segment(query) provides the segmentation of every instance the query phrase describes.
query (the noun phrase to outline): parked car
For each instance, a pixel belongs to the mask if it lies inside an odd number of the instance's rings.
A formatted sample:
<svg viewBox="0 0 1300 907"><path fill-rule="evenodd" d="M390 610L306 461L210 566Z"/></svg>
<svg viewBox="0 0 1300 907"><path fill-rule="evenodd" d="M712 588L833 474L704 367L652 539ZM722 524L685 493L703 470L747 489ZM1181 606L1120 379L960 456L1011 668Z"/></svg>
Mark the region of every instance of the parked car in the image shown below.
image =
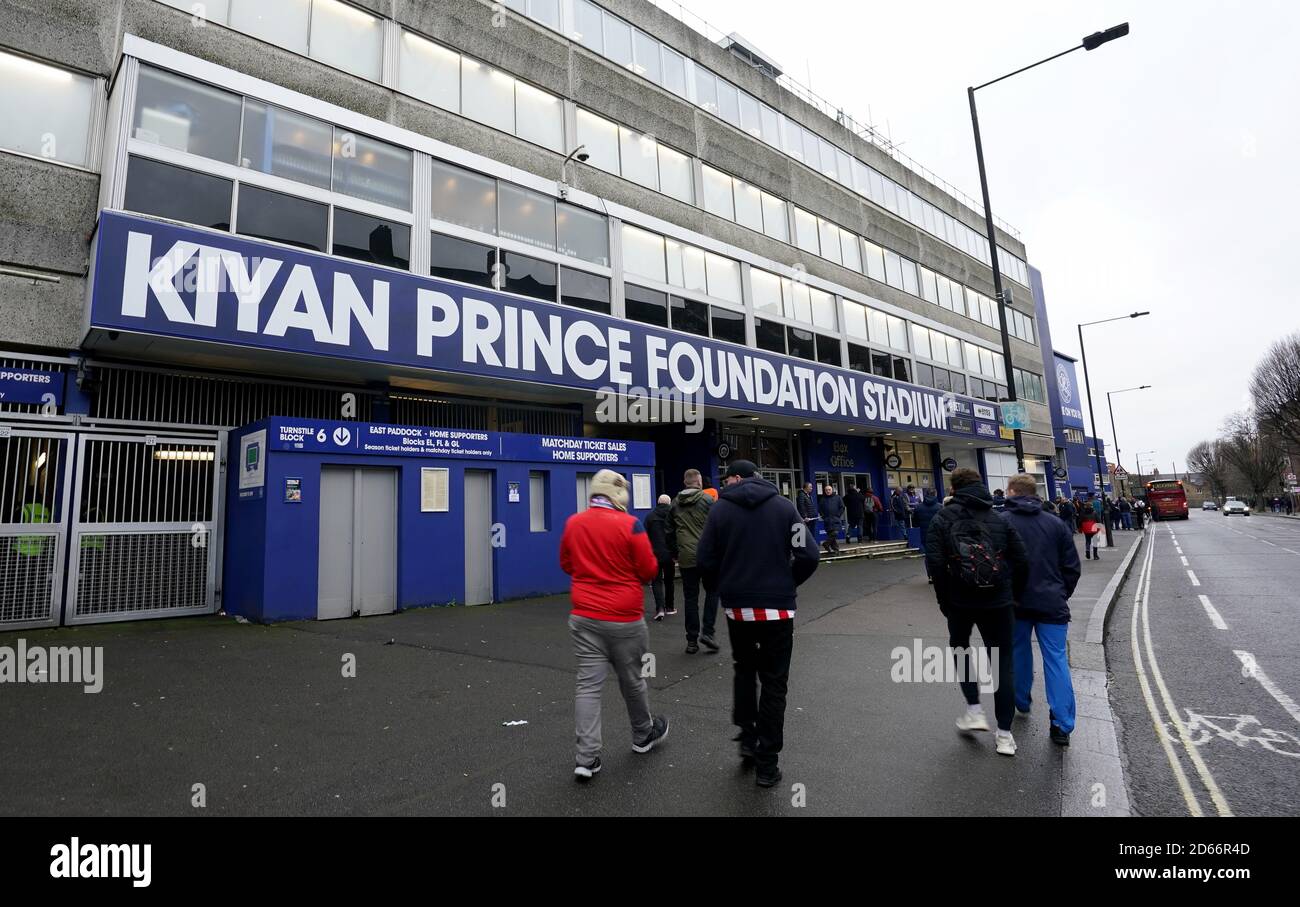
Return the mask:
<svg viewBox="0 0 1300 907"><path fill-rule="evenodd" d="M1225 516L1235 513L1246 516L1250 516L1250 508L1243 502L1234 498L1230 498L1225 501L1222 511Z"/></svg>
<svg viewBox="0 0 1300 907"><path fill-rule="evenodd" d="M1211 500L1203 501L1202 507L1203 511L1217 511L1219 508L1217 502Z"/></svg>

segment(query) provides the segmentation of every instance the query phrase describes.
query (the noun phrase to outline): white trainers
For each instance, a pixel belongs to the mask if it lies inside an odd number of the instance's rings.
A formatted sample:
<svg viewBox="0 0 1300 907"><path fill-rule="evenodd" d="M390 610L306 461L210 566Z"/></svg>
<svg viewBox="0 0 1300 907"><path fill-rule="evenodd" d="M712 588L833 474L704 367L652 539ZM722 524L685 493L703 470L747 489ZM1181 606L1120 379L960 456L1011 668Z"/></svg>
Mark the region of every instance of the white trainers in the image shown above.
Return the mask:
<svg viewBox="0 0 1300 907"><path fill-rule="evenodd" d="M1017 745L1011 732L999 730L995 736L996 744L996 750L998 754L1009 756L1015 756L1017 749Z"/></svg>
<svg viewBox="0 0 1300 907"><path fill-rule="evenodd" d="M959 731L965 732L986 731L990 730L985 713L978 707L969 707L956 721L956 726Z"/></svg>

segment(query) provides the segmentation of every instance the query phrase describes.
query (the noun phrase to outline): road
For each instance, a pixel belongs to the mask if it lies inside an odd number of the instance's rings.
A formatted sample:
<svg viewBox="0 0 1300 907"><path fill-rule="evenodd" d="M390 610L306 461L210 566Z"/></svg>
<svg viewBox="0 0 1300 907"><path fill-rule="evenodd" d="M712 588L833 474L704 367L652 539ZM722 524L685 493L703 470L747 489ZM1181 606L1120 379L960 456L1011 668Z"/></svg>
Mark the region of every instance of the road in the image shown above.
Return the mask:
<svg viewBox="0 0 1300 907"><path fill-rule="evenodd" d="M1142 815L1218 816L1294 815L1300 800L1300 667L1294 648L1300 641L1300 523L1258 515L1245 517L1197 511L1186 521L1157 523L1134 563L1109 622L1106 645L1113 707L1121 726L1121 743L1134 811Z"/></svg>

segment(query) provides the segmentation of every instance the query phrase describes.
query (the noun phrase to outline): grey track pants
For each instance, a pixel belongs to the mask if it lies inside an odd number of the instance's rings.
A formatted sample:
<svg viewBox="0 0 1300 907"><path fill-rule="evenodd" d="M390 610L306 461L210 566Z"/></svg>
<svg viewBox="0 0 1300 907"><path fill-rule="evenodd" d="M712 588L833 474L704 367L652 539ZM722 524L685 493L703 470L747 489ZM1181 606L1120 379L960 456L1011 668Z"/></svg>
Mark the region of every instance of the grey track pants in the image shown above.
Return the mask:
<svg viewBox="0 0 1300 907"><path fill-rule="evenodd" d="M602 621L570 614L569 623L578 667L575 694L576 762L580 765L591 765L600 754L602 746L601 695L608 669L613 666L628 712L634 741L643 741L652 731L652 719L646 682L642 675L643 657L648 647L648 631L644 619L628 622Z"/></svg>

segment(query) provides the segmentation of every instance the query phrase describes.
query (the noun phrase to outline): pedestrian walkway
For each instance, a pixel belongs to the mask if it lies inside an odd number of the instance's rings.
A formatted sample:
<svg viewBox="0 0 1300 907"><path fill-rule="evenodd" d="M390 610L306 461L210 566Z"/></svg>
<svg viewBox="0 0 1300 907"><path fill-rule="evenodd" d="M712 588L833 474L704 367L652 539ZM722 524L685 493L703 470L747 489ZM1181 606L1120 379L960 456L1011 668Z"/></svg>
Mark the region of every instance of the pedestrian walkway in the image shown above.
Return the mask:
<svg viewBox="0 0 1300 907"><path fill-rule="evenodd" d="M0 814L191 814L194 783L206 785L208 814L310 814L490 815L496 785L504 785L505 812L516 815L1060 815L1067 754L1049 742L1045 719L1015 726L1020 749L1014 760L995 754L990 733L964 738L952 726L965 704L954 683L896 681L902 654L946 646L946 629L919 561L856 559L825 562L801 592L787 716L782 785L763 792L738 767L730 725L731 667L725 630L719 634L722 653L685 656L682 616L651 624L652 707L672 718L671 738L652 754L634 755L616 684L607 684L604 772L584 788L572 782L574 663L566 622L568 599L559 596L472 608L419 609L385 617L258 626L218 617L110 624L0 635L0 646L13 646L20 635L31 645L104 646L104 691L86 696L78 685L8 685L0 699L0 727L23 729L6 737L0 768ZM1120 561L1118 548L1085 565L1073 630L1082 630L1089 605ZM1034 700L1044 703L1040 670Z"/></svg>

